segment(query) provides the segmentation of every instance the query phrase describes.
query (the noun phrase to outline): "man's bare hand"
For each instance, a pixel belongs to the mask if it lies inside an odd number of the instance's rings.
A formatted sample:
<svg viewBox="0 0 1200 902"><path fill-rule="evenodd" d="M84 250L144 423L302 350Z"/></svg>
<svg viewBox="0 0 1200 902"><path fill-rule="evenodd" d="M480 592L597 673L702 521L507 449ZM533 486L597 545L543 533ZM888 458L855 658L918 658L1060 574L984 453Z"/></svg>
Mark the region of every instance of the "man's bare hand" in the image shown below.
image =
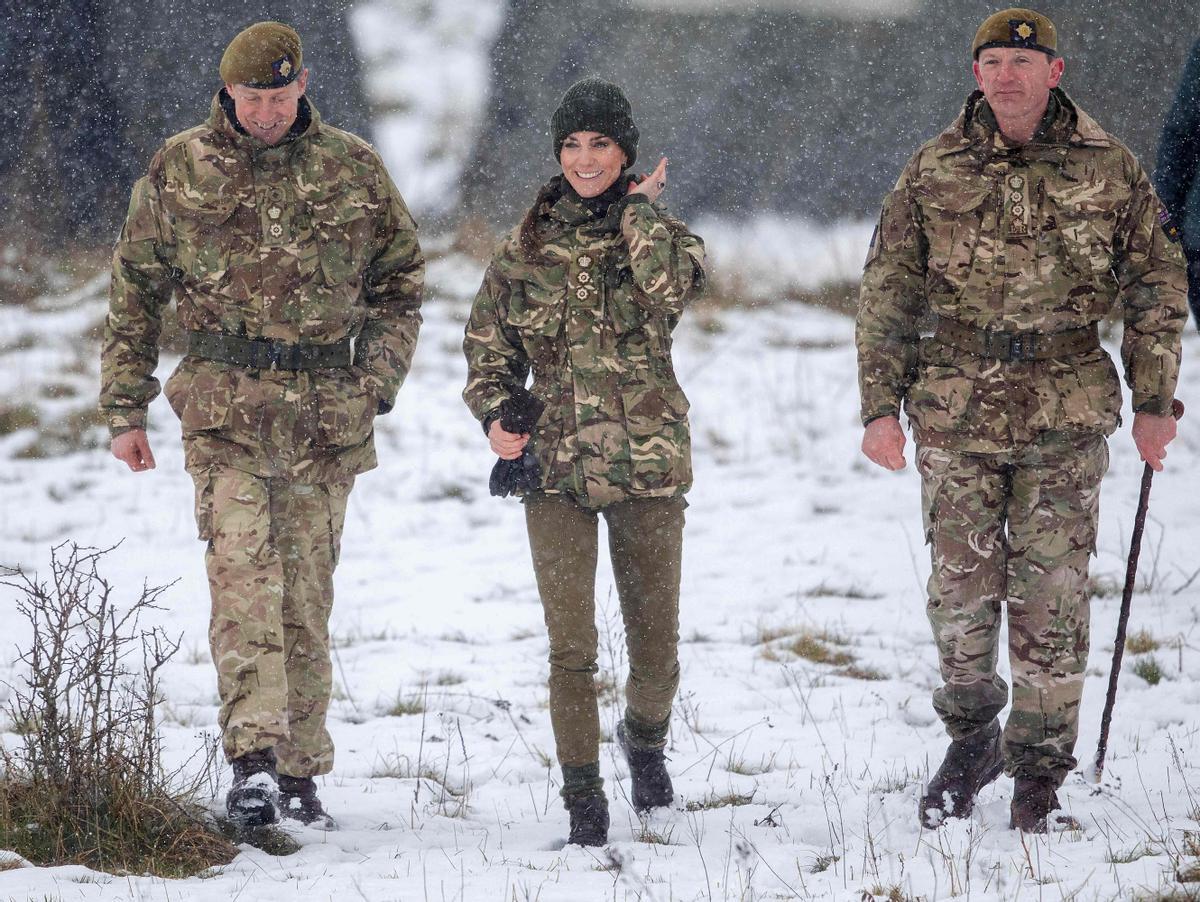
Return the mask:
<svg viewBox="0 0 1200 902"><path fill-rule="evenodd" d="M501 459L512 460L519 458L530 438L530 434L516 434L505 431L501 426L498 418L489 425L488 437L491 448Z"/></svg>
<svg viewBox="0 0 1200 902"><path fill-rule="evenodd" d="M865 427L862 443L862 452L874 463L888 470L896 471L905 468L906 462L903 451L906 441L905 435L897 417L885 416L873 420Z"/></svg>
<svg viewBox="0 0 1200 902"><path fill-rule="evenodd" d="M110 446L111 452L115 458L127 464L131 471L139 472L155 468L156 464L150 446L146 432L141 429L133 429L119 435L113 439Z"/></svg>
<svg viewBox="0 0 1200 902"><path fill-rule="evenodd" d="M1163 471L1163 460L1166 456L1166 447L1177 435L1177 423L1174 415L1159 416L1143 412L1135 413L1132 429L1132 435L1141 458L1156 472Z"/></svg>

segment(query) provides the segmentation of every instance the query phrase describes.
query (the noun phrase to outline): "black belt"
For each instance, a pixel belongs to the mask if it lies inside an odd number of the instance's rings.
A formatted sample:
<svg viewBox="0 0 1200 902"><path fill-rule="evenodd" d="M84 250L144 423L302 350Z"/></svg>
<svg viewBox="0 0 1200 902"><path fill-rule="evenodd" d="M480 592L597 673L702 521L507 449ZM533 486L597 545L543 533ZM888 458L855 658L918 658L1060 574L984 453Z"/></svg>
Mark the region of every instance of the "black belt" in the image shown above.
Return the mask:
<svg viewBox="0 0 1200 902"><path fill-rule="evenodd" d="M938 316L934 338L952 347L975 355L1007 362L1044 360L1082 353L1099 348L1100 342L1097 324L1053 333L1017 331L986 330Z"/></svg>
<svg viewBox="0 0 1200 902"><path fill-rule="evenodd" d="M333 344L294 344L268 339L250 339L230 334L192 331L188 333L188 355L251 369L308 370L349 367L353 361L353 350L350 338Z"/></svg>

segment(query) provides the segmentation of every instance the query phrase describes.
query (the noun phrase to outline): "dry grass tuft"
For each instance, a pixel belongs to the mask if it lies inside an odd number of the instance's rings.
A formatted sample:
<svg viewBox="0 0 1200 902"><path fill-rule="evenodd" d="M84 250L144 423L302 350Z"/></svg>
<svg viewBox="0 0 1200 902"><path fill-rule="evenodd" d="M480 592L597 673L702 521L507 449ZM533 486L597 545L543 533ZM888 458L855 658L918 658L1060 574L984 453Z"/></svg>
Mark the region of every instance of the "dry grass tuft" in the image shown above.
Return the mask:
<svg viewBox="0 0 1200 902"><path fill-rule="evenodd" d="M687 803L685 807L687 811L694 812L729 807L738 807L753 804L755 792L746 793L730 792L722 794L711 794L700 799Z"/></svg>
<svg viewBox="0 0 1200 902"><path fill-rule="evenodd" d="M862 665L852 664L839 671L839 675L854 679L866 681L884 681L890 678L887 674L873 667Z"/></svg>
<svg viewBox="0 0 1200 902"><path fill-rule="evenodd" d="M17 568L0 567L0 584L17 593L16 610L31 625L30 645L18 655L27 673L13 685L6 712L11 722L25 726L15 747L0 747L0 848L10 849L37 865L80 864L100 871L185 877L233 860L237 848L218 833L196 801L208 770L186 782L181 770L170 774L163 769L155 714L161 702L157 678L179 646L159 629L142 629L138 622L167 587L144 587L139 598L123 613L114 605L112 587L99 575L97 563L105 551L63 544L51 550L51 579L45 583Z"/></svg>
<svg viewBox="0 0 1200 902"><path fill-rule="evenodd" d="M1162 644L1150 633L1143 628L1127 637L1125 649L1132 655L1144 654L1158 650Z"/></svg>
<svg viewBox="0 0 1200 902"><path fill-rule="evenodd" d="M827 637L822 634L815 634L806 631L784 643L782 648L798 657L808 660L814 663L838 666L852 665L856 660L854 655L843 649L835 647Z"/></svg>

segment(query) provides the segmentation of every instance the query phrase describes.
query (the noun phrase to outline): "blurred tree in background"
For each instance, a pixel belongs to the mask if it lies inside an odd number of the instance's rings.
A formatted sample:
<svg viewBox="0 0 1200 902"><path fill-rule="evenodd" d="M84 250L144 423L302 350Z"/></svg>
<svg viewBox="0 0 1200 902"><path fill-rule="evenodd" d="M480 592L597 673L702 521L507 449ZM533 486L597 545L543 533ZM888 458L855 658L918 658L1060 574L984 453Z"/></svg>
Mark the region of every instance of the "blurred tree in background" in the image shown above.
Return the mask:
<svg viewBox="0 0 1200 902"><path fill-rule="evenodd" d="M624 85L643 135L640 167L651 168L661 154L675 163L671 205L688 217L705 214L742 218L768 212L823 221L873 217L910 153L952 121L973 85L969 44L980 21L1005 4L996 0L766 0L737 3L723 0L513 0L494 52L494 94L474 161L463 176L466 208L497 223L511 222L526 207L539 177L553 171L547 120L565 89L581 75L596 74ZM1188 49L1200 35L1200 5L1193 0L1048 0L1031 4L1055 20L1067 66L1064 85L1069 94L1152 169L1159 131Z"/></svg>
<svg viewBox="0 0 1200 902"><path fill-rule="evenodd" d="M672 206L688 217L705 214L741 219L765 213L823 221L871 218L909 153L953 119L972 86L968 45L978 23L1000 3L969 0L495 0L506 12L491 54L491 87L482 118L469 132L475 149L461 176L461 212L495 227L510 225L528 203L536 186L554 170L547 121L564 89L584 74L599 74L624 85L643 134L640 168L649 169L663 153L673 160ZM51 252L112 244L130 188L163 138L203 120L219 83L217 64L227 40L253 20L276 17L297 27L303 39L311 96L326 120L371 139L360 66L346 18L352 0L267 2L253 8L226 0L1 0L0 69L7 96L0 108L0 172L10 197L0 210L0 245L24 244ZM1059 24L1068 93L1132 148L1150 170L1161 123L1187 50L1200 33L1200 6L1193 0L1050 0L1035 4ZM420 27L420 15L469 16L471 7L454 0L372 0L403 27ZM409 67L416 94L438 88ZM0 290L9 270L0 260ZM404 177L421 181L420 165Z"/></svg>

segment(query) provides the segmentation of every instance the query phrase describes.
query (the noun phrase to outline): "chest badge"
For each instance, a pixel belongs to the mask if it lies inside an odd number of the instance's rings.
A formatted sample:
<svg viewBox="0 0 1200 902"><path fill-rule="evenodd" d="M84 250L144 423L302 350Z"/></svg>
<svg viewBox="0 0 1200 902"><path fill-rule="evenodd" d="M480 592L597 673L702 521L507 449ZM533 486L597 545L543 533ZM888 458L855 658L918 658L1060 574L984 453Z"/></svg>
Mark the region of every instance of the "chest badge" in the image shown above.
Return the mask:
<svg viewBox="0 0 1200 902"><path fill-rule="evenodd" d="M1012 175L1006 180L1009 190L1005 192L1004 200L1005 204L1005 221L1007 225L1007 233L1009 237L1028 237L1031 233L1031 224L1027 190L1028 192L1028 181L1020 175Z"/></svg>

